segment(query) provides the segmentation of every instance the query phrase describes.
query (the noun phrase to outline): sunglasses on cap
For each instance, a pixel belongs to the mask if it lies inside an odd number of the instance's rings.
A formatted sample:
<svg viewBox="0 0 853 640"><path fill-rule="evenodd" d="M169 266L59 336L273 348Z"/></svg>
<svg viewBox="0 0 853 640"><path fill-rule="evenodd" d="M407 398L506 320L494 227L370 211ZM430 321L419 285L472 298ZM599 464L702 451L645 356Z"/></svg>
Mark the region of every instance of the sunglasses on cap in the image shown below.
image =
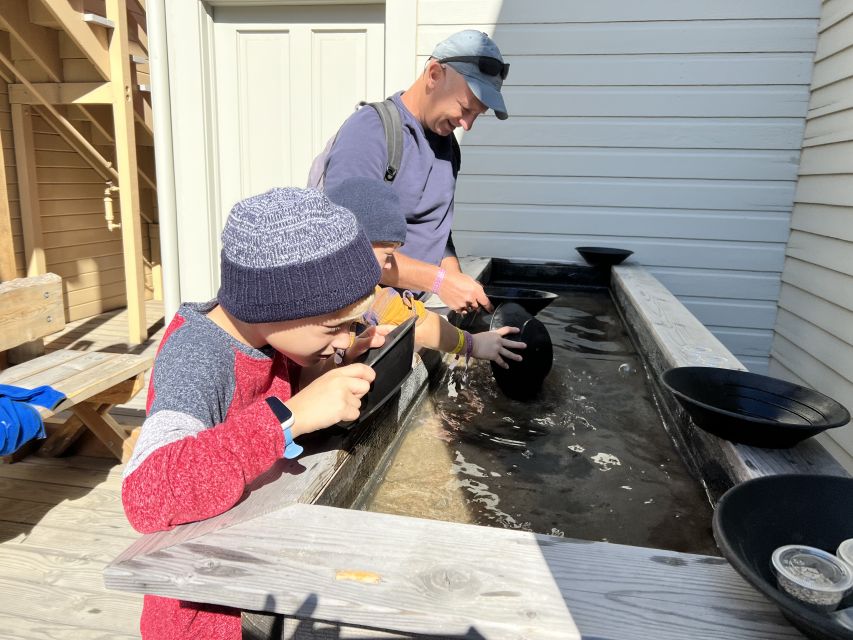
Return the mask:
<svg viewBox="0 0 853 640"><path fill-rule="evenodd" d="M484 56L457 56L438 59L438 63L459 62L474 63L478 65L479 72L489 76L500 76L501 80L505 80L508 74L510 65L509 63L504 63L496 58Z"/></svg>

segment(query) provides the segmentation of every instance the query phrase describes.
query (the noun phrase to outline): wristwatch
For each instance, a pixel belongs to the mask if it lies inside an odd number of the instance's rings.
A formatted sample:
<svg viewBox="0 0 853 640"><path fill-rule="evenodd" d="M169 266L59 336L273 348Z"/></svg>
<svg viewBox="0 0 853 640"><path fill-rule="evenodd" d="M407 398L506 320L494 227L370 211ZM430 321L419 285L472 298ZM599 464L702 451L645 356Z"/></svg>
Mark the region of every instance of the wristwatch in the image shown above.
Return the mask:
<svg viewBox="0 0 853 640"><path fill-rule="evenodd" d="M297 458L303 451L303 447L294 442L291 429L295 422L295 418L289 408L276 396L271 396L266 398L266 402L280 423L284 433L285 445L284 454L284 458L289 459Z"/></svg>

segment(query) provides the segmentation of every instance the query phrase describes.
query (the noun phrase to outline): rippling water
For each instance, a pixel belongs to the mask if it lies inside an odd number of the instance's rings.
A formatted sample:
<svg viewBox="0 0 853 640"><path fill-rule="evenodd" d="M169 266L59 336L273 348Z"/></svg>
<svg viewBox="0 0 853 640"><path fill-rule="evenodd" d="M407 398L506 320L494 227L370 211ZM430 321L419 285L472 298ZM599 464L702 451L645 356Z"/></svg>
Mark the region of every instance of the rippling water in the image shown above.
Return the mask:
<svg viewBox="0 0 853 640"><path fill-rule="evenodd" d="M536 316L547 326L554 345L555 363L538 397L530 402L509 401L495 386L488 363L473 362L466 372L462 367L446 370L433 384L428 398L418 410L387 467L380 472L379 480L356 505L370 510L525 530L570 537L709 554L717 554L710 531L712 511L699 485L691 478L665 432L651 394L644 369L606 291L564 292L556 303Z"/></svg>

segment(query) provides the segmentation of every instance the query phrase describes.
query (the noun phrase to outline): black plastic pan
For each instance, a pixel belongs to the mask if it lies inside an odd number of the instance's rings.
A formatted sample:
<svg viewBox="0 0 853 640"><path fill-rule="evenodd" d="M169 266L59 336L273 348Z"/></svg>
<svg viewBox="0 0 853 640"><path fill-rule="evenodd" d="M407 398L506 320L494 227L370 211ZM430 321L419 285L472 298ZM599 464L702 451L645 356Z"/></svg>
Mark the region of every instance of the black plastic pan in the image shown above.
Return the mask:
<svg viewBox="0 0 853 640"><path fill-rule="evenodd" d="M678 399L698 427L730 441L766 448L788 448L827 429L843 426L849 422L850 415L846 408L831 398L812 389L779 379L739 370L697 366L672 368L662 374L661 381Z"/></svg>

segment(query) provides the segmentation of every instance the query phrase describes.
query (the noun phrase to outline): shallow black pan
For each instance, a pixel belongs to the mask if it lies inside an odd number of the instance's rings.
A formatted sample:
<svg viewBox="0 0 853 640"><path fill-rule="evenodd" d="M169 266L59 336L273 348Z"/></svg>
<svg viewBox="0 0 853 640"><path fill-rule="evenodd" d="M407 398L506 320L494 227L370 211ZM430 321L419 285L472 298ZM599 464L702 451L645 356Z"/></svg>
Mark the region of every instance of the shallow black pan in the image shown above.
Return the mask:
<svg viewBox="0 0 853 640"><path fill-rule="evenodd" d="M747 481L732 488L718 501L713 520L713 531L718 547L736 571L780 608L784 616L807 636L817 640L853 640L853 631L846 629L828 614L813 610L777 588L771 568L771 555L776 548L789 544L800 544L816 547L833 554L841 541L853 536L853 478L800 474L766 476ZM847 595L838 609L853 605L853 595Z"/></svg>
<svg viewBox="0 0 853 640"><path fill-rule="evenodd" d="M522 362L506 360L510 368L505 369L492 362L491 367L497 385L507 397L519 400L528 400L536 396L552 367L553 361L553 353L552 342L545 326L517 303L504 303L497 306L491 320L491 330L506 326L513 326L522 329L519 333L508 336L512 340L526 343L526 348L515 352L522 354Z"/></svg>
<svg viewBox="0 0 853 640"><path fill-rule="evenodd" d="M484 286L484 291L492 303L495 307L502 303L513 302L520 305L531 314L535 315L553 302L559 295L546 291L531 289L512 287L490 286Z"/></svg>
<svg viewBox="0 0 853 640"><path fill-rule="evenodd" d="M360 361L372 367L376 373L376 377L367 394L363 396L359 418L353 422L339 423L339 426L352 426L362 422L376 411L399 389L412 367L414 351L414 329L416 318L412 317L397 327L386 336L385 343L380 347L369 349L362 357Z"/></svg>
<svg viewBox="0 0 853 640"><path fill-rule="evenodd" d="M624 261L627 257L633 254L633 251L623 249L604 247L576 247L576 251L591 265L598 266L610 266L617 265Z"/></svg>
<svg viewBox="0 0 853 640"><path fill-rule="evenodd" d="M724 439L754 446L769 448L788 448L827 429L842 426L849 422L850 414L840 403L814 390L772 377L741 371L711 367L677 367L665 371L661 378L664 385L676 396L697 426Z"/></svg>

